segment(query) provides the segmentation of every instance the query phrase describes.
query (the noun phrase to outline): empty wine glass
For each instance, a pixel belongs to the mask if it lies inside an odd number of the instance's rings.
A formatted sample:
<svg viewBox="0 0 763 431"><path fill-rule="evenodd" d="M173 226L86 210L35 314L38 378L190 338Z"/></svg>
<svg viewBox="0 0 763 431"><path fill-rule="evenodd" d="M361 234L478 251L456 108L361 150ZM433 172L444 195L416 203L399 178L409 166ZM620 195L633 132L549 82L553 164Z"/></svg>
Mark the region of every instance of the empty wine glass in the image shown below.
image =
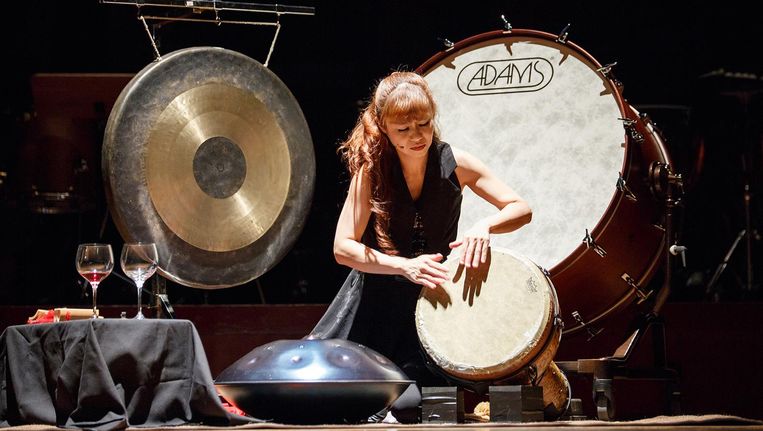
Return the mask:
<svg viewBox="0 0 763 431"><path fill-rule="evenodd" d="M123 247L121 255L121 266L124 273L134 281L137 288L138 312L134 319L145 319L142 310L141 299L142 287L147 279L151 277L156 271L158 263L158 256L156 247L154 243L126 243Z"/></svg>
<svg viewBox="0 0 763 431"><path fill-rule="evenodd" d="M114 265L113 253L110 244L103 244L91 243L89 244L82 244L78 246L76 258L76 266L78 273L88 281L92 288L93 306L93 311L92 318L96 320L97 316L96 301L97 289L100 282L111 273Z"/></svg>

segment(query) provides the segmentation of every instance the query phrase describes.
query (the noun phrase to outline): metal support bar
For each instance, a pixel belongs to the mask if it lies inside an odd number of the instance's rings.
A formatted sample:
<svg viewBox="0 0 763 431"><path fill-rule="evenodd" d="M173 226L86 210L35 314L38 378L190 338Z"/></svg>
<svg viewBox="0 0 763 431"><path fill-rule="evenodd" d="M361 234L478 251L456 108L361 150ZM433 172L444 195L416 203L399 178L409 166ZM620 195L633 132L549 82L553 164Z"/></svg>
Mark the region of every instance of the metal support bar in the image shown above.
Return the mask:
<svg viewBox="0 0 763 431"><path fill-rule="evenodd" d="M310 6L294 6L275 3L273 4L218 0L154 0L150 1L134 0L100 0L101 3L106 4L126 5L139 7L160 7L180 9L192 9L195 11L223 11L257 13L266 13L280 15L306 15L310 16L315 15L315 8Z"/></svg>
<svg viewBox="0 0 763 431"><path fill-rule="evenodd" d="M679 377L676 371L667 367L667 358L665 341L664 324L660 318L652 313L644 317L636 330L618 349L614 356L594 359L580 359L576 361L555 361L556 365L565 373L590 375L592 379L592 395L596 410L597 417L601 420L610 420L617 419L616 396L612 386L616 380L625 379L660 381L667 383L668 401L665 413L672 412L680 412L680 400ZM647 333L652 334L652 365L648 368L635 368L629 367L629 360L635 350L641 343Z"/></svg>
<svg viewBox="0 0 763 431"><path fill-rule="evenodd" d="M280 4L249 3L234 1L212 0L153 0L149 2L140 0L99 0L105 4L128 5L138 7L138 18L142 23L148 35L157 60L161 60L161 56L155 36L149 29L146 21L160 21L154 28L165 22L196 22L211 23L218 25L226 24L268 26L275 27L275 31L265 60L263 64L267 67L274 51L275 45L281 29L280 16L285 15L315 15L315 8L306 6L292 6ZM267 14L276 14L275 21L271 21L240 19L226 19L221 16L220 12ZM162 8L186 12L185 14L174 16L165 16L144 14L142 8L152 8ZM201 15L206 12L211 12L215 15L209 18ZM200 15L196 17L189 16L193 13Z"/></svg>

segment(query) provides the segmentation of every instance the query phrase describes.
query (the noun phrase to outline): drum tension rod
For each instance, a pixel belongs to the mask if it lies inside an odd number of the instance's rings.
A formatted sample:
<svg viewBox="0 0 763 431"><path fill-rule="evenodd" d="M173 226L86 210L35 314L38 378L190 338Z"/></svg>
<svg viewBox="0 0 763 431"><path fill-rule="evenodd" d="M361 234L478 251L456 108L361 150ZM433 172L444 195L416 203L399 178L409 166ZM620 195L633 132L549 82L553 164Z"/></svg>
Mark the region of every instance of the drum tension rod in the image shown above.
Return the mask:
<svg viewBox="0 0 763 431"><path fill-rule="evenodd" d="M577 310L572 312L572 317L581 327L585 328L588 335L587 341L590 341L596 336L603 331L603 328L599 328L590 326L585 322L579 312Z"/></svg>
<svg viewBox="0 0 763 431"><path fill-rule="evenodd" d="M438 37L437 40L441 42L445 48L446 51L453 48L454 44L453 42L446 38L444 38Z"/></svg>
<svg viewBox="0 0 763 431"><path fill-rule="evenodd" d="M503 24L504 31L507 32L511 32L511 31L513 28L511 24L506 18L504 14L502 14L501 13L500 18Z"/></svg>
<svg viewBox="0 0 763 431"><path fill-rule="evenodd" d="M614 63L610 63L603 66L596 70L599 72L604 76L608 78L611 78L612 73L611 73L613 68L617 65L617 62L612 62Z"/></svg>
<svg viewBox="0 0 763 431"><path fill-rule="evenodd" d="M585 229L585 236L583 241L588 249L592 248L600 257L605 257L607 254L606 250L595 242L593 238L589 233L588 229Z"/></svg>
<svg viewBox="0 0 763 431"><path fill-rule="evenodd" d="M640 144L644 142L644 137L636 128L636 121L628 118L617 118L622 121L624 127L628 133L631 139L633 139L636 143Z"/></svg>
<svg viewBox="0 0 763 431"><path fill-rule="evenodd" d="M533 386L537 386L538 382L538 372L536 367L533 363L533 365L529 365L526 370L527 375L530 381Z"/></svg>
<svg viewBox="0 0 763 431"><path fill-rule="evenodd" d="M567 39L569 35L569 30L571 26L571 23L568 23L562 30L559 34L557 40L556 38L556 42L563 43L563 44L567 42Z"/></svg>
<svg viewBox="0 0 763 431"><path fill-rule="evenodd" d="M612 81L614 85L618 88L622 88L623 86L622 82L618 80L615 76L613 72L613 68L617 65L617 62L613 62L605 65L597 69L597 72L601 73L603 77Z"/></svg>
<svg viewBox="0 0 763 431"><path fill-rule="evenodd" d="M652 120L648 113L644 112L640 112L639 115L640 119L648 126L648 132L655 134L663 141L670 141L665 135L663 131L656 122Z"/></svg>
<svg viewBox="0 0 763 431"><path fill-rule="evenodd" d="M624 180L623 176L619 171L616 186L621 192L623 192L626 198L631 201L636 202L637 198L633 192L629 188L626 183L625 178Z"/></svg>
<svg viewBox="0 0 763 431"><path fill-rule="evenodd" d="M648 292L644 292L632 277L626 273L623 273L621 277L628 285L632 288L639 299L636 303L641 304L653 294L653 290Z"/></svg>

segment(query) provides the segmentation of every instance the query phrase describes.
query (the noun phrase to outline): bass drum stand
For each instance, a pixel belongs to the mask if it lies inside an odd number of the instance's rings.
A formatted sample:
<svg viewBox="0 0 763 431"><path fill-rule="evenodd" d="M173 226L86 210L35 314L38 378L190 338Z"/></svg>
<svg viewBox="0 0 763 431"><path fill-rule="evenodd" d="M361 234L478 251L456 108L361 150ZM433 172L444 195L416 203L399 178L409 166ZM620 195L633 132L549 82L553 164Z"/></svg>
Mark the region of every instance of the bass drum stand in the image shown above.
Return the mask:
<svg viewBox="0 0 763 431"><path fill-rule="evenodd" d="M673 213L683 194L683 181L681 175L673 172L669 165L659 162L652 162L649 174L653 193L665 202L665 243L664 252L665 264L663 285L650 311L640 316L633 324L634 329L630 336L616 350L612 356L593 359L579 359L575 361L561 361L555 362L565 373L591 375L593 382L593 399L599 420L608 421L615 419L617 414L613 385L614 378L665 382L668 393L666 411L672 415L680 415L680 396L678 371L667 367L664 321L659 314L671 291L671 284L673 257L680 254L685 267L685 247L677 244L673 230ZM651 368L636 368L629 365L633 353L651 332L653 361Z"/></svg>

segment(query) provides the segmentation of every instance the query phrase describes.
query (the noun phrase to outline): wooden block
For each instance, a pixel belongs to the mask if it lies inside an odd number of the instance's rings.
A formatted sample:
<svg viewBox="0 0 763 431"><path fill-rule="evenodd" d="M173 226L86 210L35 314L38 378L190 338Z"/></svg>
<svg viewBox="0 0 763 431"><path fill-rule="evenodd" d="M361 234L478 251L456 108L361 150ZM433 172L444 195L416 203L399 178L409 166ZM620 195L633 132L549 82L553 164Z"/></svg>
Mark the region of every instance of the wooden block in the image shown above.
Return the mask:
<svg viewBox="0 0 763 431"><path fill-rule="evenodd" d="M519 385L511 385L509 386L492 386L489 388L490 408L490 414L491 422L522 422L543 421L543 390L541 386Z"/></svg>
<svg viewBox="0 0 763 431"><path fill-rule="evenodd" d="M584 413L583 408L582 400L578 398L572 398L570 401L570 405L568 410L559 418L562 420L571 421L582 420L586 420L587 418Z"/></svg>
<svg viewBox="0 0 763 431"><path fill-rule="evenodd" d="M463 389L456 387L422 387L422 410L421 419L422 423L464 423L464 404Z"/></svg>

